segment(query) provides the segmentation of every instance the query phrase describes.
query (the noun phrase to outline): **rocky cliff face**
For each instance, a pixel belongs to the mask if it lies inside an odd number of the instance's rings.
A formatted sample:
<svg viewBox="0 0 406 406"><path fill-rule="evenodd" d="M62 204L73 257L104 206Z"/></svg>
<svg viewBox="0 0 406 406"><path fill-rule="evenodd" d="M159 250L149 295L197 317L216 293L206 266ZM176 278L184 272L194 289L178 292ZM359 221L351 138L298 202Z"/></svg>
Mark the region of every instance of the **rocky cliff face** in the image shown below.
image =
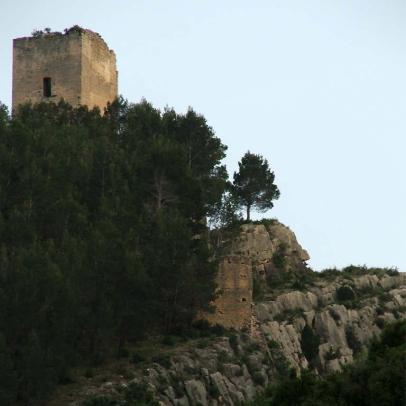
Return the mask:
<svg viewBox="0 0 406 406"><path fill-rule="evenodd" d="M229 243L225 242L226 247L226 252L230 255L236 255L241 257L248 258L253 266L254 275L260 276L273 269L279 268L283 271L287 271L295 269L306 261L310 259L309 254L301 246L298 242L294 233L286 226L276 220L271 220L268 225L262 224L245 224L241 226L239 234L233 239ZM279 264L275 261L276 255L281 260Z"/></svg>
<svg viewBox="0 0 406 406"><path fill-rule="evenodd" d="M219 296L215 303L217 310L211 320L232 328L225 336L212 339L193 340L181 346L165 350L147 362L133 365L128 363L125 372L110 373L107 381L100 382L97 377L84 378L74 401L53 404L81 405L83 399L102 395L116 399L122 399L127 388L135 385L150 393L164 405L234 405L251 399L279 376L289 372L290 367L299 372L303 369L310 368L320 374L338 370L344 365L351 362L356 354L363 351L372 338L378 335L386 323L406 317L406 274L382 270L347 272L332 271L319 274L303 269L302 265L309 257L299 244L291 230L276 221L269 225L243 225L239 235L230 242L221 260L218 279ZM299 284L290 282L273 285L271 277L270 285L258 301L253 298L253 280L266 280L274 271L288 276L290 270L306 276Z"/></svg>
<svg viewBox="0 0 406 406"><path fill-rule="evenodd" d="M287 272L302 267L309 258L308 254L299 244L294 233L288 227L273 219L267 226L263 224L248 224L242 225L238 234L229 240L222 241L222 254L219 260L219 270L217 278L217 297L214 303L215 313L206 315L205 317L211 324L220 324L228 328L242 329L250 327L252 318L253 290L254 281L265 283L268 275L275 272Z"/></svg>
<svg viewBox="0 0 406 406"><path fill-rule="evenodd" d="M391 276L387 275L379 276L373 274L355 277L338 277L333 280L324 280L319 278L305 291L290 291L277 296L274 300L255 304L255 314L260 331L268 342L276 342L290 366L298 370L311 366L321 373L338 370L347 363L353 361L353 355L362 350L374 336L378 335L384 324L406 316L406 274ZM348 299L340 299L340 292L351 292ZM311 348L306 350L305 345L314 347L314 357L310 359Z"/></svg>

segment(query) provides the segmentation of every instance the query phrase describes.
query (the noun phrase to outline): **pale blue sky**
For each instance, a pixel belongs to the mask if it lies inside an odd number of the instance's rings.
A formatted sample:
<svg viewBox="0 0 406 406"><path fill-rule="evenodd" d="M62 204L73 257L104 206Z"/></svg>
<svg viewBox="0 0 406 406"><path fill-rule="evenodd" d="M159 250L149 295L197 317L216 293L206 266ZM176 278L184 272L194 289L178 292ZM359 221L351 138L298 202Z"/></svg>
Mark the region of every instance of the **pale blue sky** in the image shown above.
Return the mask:
<svg viewBox="0 0 406 406"><path fill-rule="evenodd" d="M310 264L316 269L333 266L341 267L351 263L381 266L397 266L406 272L406 0L183 0L89 0L0 1L0 100L11 105L12 38L30 35L33 29L48 27L58 31L77 24L100 33L117 55L120 93L131 101L139 101L143 96L157 107L172 106L179 111L185 111L189 105L205 116L218 135L229 148L226 163L231 174L238 161L247 150L265 155L274 169L281 194L269 216L277 217L292 228L311 256Z"/></svg>

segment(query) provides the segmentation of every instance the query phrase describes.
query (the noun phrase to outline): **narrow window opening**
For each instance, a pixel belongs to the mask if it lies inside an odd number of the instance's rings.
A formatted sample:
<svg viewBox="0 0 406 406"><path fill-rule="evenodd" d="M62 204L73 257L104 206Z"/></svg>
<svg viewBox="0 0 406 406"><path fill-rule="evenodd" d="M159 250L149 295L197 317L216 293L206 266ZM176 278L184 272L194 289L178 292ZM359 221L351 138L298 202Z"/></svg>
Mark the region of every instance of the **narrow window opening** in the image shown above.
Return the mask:
<svg viewBox="0 0 406 406"><path fill-rule="evenodd" d="M242 302L246 302L246 298L243 297L241 300Z"/></svg>
<svg viewBox="0 0 406 406"><path fill-rule="evenodd" d="M43 93L44 97L51 97L52 93L52 88L51 79L50 77L46 77L44 78L43 79Z"/></svg>

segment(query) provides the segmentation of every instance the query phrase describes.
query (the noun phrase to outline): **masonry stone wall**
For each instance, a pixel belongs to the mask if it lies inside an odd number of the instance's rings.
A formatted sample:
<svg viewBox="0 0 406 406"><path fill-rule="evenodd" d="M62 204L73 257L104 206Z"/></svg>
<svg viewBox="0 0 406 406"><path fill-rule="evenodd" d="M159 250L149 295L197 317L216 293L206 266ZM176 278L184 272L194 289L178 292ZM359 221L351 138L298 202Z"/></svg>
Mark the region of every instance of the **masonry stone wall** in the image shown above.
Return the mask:
<svg viewBox="0 0 406 406"><path fill-rule="evenodd" d="M250 325L252 312L252 280L253 282L251 261L245 257L229 255L220 260L216 283L218 287L217 293L217 297L214 302L215 312L207 314L205 318L212 324L219 324L227 328L241 329Z"/></svg>
<svg viewBox="0 0 406 406"><path fill-rule="evenodd" d="M81 94L81 104L92 106L98 106L103 109L107 101L111 101L115 99L118 93L117 84L116 58L114 52L110 50L105 42L95 33L88 31L82 37L82 58L81 65L82 69L81 84L82 89Z"/></svg>
<svg viewBox="0 0 406 406"><path fill-rule="evenodd" d="M13 41L13 110L20 104L29 101L33 103L45 101L57 102L62 99L74 106L86 105L90 108L97 106L103 111L107 103L114 100L117 96L117 76L115 55L99 35L89 30L77 30L66 34L56 33L45 34L38 37L28 37L18 38ZM44 97L43 78L51 78L52 93L50 97Z"/></svg>

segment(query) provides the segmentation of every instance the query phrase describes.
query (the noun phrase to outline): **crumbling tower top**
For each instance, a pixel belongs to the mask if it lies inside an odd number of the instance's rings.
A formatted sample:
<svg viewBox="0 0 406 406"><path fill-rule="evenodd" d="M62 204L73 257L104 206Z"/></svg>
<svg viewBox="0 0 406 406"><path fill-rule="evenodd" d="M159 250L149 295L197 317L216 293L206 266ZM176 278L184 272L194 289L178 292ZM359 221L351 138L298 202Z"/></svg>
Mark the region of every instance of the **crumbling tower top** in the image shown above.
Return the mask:
<svg viewBox="0 0 406 406"><path fill-rule="evenodd" d="M35 31L32 36L14 39L13 44L13 110L21 103L30 101L34 103L44 101L52 101L57 102L62 99L74 106L85 105L91 108L97 106L103 111L106 105L117 97L117 81L116 58L114 52L110 50L100 35L90 30L75 26L63 32Z"/></svg>

